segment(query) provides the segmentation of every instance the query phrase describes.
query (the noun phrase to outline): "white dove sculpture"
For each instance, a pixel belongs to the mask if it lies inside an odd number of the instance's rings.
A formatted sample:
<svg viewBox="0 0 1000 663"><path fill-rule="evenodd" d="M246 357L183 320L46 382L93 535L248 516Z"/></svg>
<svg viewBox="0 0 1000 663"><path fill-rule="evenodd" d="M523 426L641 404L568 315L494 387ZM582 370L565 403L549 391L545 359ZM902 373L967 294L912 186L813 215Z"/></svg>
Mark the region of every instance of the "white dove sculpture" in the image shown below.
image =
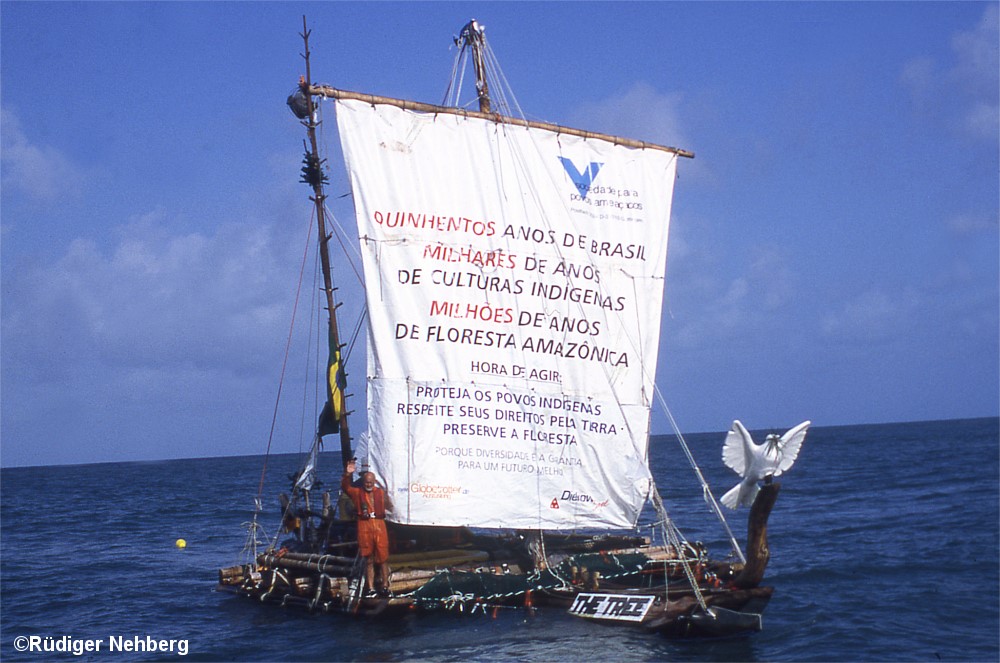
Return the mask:
<svg viewBox="0 0 1000 663"><path fill-rule="evenodd" d="M768 434L763 444L755 444L750 434L739 420L735 420L732 427L725 440L722 457L727 466L743 477L743 481L724 494L720 501L726 506L734 510L740 505L751 506L759 490L757 482L768 477L780 475L791 468L800 450L811 422L806 421L789 430L784 435Z"/></svg>

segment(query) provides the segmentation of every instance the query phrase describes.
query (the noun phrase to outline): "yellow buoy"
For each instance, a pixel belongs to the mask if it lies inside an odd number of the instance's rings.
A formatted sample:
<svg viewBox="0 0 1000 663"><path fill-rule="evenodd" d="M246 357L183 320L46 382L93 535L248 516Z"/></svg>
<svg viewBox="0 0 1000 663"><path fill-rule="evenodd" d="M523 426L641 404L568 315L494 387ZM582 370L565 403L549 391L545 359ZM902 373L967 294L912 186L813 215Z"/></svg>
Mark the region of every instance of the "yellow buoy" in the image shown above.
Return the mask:
<svg viewBox="0 0 1000 663"><path fill-rule="evenodd" d="M176 540L175 545L178 549L182 549L186 548L187 544L186 540L182 538Z"/></svg>

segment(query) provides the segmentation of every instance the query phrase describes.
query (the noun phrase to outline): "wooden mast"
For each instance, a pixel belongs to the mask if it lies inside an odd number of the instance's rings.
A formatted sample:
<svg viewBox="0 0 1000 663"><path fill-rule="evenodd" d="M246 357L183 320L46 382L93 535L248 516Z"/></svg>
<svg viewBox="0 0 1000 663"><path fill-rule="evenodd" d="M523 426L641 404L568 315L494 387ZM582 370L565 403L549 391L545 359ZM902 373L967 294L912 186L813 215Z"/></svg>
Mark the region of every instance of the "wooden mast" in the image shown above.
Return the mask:
<svg viewBox="0 0 1000 663"><path fill-rule="evenodd" d="M329 314L329 334L331 350L335 349L339 353L341 347L336 314L337 306L334 301L334 290L332 282L328 244L331 235L327 233L325 215L325 201L326 197L323 186L325 178L322 174L322 160L320 159L316 131L318 125L315 113L315 104L310 92L311 84L310 54L308 41L310 34L303 15L303 31L301 35L304 42L305 77L300 84L307 106L308 113L301 123L306 127L309 142L305 170L314 172L306 172L305 179L313 187L313 195L310 199L314 202L318 229L320 257L326 303ZM342 393L344 405L341 409L338 420L342 459L345 466L353 456L347 416L346 395ZM343 370L343 356L339 362L338 370Z"/></svg>
<svg viewBox="0 0 1000 663"><path fill-rule="evenodd" d="M476 77L476 85L479 103L479 109L481 113L491 113L491 104L486 73L485 59L483 50L484 44L484 29L473 18L463 29L461 33L462 40L472 48L473 64Z"/></svg>

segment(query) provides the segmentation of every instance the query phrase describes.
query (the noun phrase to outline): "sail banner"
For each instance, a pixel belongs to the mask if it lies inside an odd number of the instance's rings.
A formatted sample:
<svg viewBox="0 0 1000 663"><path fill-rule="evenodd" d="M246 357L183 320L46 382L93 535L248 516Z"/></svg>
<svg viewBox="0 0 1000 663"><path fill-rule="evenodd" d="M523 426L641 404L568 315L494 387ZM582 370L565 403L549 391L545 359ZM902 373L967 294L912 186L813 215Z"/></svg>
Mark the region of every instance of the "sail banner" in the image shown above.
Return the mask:
<svg viewBox="0 0 1000 663"><path fill-rule="evenodd" d="M385 482L394 503L393 521L411 524L560 529L633 526L652 486L647 460L650 404L657 358L670 210L677 155L662 150L629 148L607 141L458 115L413 112L386 104L338 100L338 126L351 180L364 265L369 321L368 388L371 469Z"/></svg>

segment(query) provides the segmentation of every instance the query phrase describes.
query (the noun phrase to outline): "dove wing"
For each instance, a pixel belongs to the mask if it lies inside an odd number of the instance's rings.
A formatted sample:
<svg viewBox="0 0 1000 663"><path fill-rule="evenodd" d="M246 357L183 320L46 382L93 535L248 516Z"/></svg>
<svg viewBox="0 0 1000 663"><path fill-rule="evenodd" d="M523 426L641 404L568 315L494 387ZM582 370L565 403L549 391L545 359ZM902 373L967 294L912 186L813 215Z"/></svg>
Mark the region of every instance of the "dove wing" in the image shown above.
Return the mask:
<svg viewBox="0 0 1000 663"><path fill-rule="evenodd" d="M798 455L811 422L807 420L786 432L781 438L779 445L779 455L777 467L773 475L777 476L791 468Z"/></svg>
<svg viewBox="0 0 1000 663"><path fill-rule="evenodd" d="M749 460L752 456L753 441L749 433L739 420L735 420L731 429L727 435L723 449L723 460L725 465L740 475L744 477L749 466Z"/></svg>

